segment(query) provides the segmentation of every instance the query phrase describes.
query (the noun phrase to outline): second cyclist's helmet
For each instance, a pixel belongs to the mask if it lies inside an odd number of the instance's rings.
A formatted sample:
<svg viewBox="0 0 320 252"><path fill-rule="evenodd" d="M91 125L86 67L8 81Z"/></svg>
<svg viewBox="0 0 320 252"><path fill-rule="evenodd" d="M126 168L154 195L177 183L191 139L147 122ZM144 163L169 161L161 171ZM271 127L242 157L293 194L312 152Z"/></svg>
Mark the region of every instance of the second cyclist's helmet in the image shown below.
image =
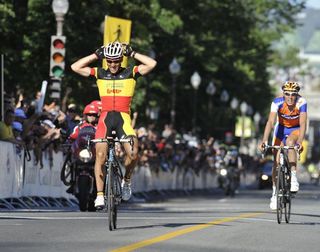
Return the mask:
<svg viewBox="0 0 320 252"><path fill-rule="evenodd" d="M295 92L299 92L300 88L299 83L297 82L291 81L287 81L283 84L282 89L284 91Z"/></svg>
<svg viewBox="0 0 320 252"><path fill-rule="evenodd" d="M121 59L123 56L123 51L122 44L118 42L111 42L113 43L109 43L105 48L104 53L105 58L108 60L108 59L113 60Z"/></svg>

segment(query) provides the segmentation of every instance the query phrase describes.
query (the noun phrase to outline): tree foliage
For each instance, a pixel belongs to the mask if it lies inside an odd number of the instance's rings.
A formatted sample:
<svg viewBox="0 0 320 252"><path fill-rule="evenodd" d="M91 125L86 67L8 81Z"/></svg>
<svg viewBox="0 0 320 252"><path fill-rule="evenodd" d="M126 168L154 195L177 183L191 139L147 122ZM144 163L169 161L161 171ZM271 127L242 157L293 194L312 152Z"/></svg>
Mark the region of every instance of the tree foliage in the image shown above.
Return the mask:
<svg viewBox="0 0 320 252"><path fill-rule="evenodd" d="M157 68L147 77L139 81L136 92L137 99L133 104L133 110L139 111L142 122L148 119L143 115L147 106L160 106L160 121L164 123L169 121L172 77L168 69L171 60L176 57L181 65L181 71L177 77L177 127L190 129L194 97L194 93L190 84L190 78L194 71L198 71L203 79L198 92L197 112L199 123L206 132L212 129L211 123L226 130L235 114L229 109L222 110L219 95L223 89L227 90L231 97L246 101L257 111L263 112L269 105L272 92L268 84L267 67L271 65L274 58L271 46L272 42L281 38L283 34L296 26L295 15L304 8L304 1L294 0L243 0L201 0L197 1L159 0L91 0L83 1L69 0L69 11L65 17L64 34L67 38L66 71L62 86L72 88L70 101L84 105L99 96L93 80L83 78L71 72L69 65L78 59L91 53L103 43L100 27L105 15L124 18L132 20L132 45L138 51L148 55L152 49L156 54ZM40 88L41 81L48 78L49 68L50 36L56 33L56 22L51 7L51 1L31 0L0 0L1 52L5 54L5 69L6 91L15 93L17 89L24 89L27 94L31 95ZM205 92L207 84L212 80L217 85L217 92L214 96L212 115L208 113L207 105L210 97Z"/></svg>

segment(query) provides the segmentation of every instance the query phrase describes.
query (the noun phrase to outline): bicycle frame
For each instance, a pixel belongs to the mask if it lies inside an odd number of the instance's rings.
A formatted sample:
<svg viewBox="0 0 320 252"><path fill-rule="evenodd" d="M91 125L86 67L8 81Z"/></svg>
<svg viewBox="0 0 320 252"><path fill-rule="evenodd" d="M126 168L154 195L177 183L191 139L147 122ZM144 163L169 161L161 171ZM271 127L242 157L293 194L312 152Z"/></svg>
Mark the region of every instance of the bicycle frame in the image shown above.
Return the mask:
<svg viewBox="0 0 320 252"><path fill-rule="evenodd" d="M276 191L277 199L277 220L279 224L281 223L283 210L284 210L286 223L289 223L291 211L291 194L290 190L291 182L291 169L286 151L290 149L294 149L297 154L299 160L299 154L297 148L292 146L271 146L265 145L265 151L269 148L279 151L279 159L277 167Z"/></svg>
<svg viewBox="0 0 320 252"><path fill-rule="evenodd" d="M107 207L109 228L110 231L116 229L117 223L117 207L120 203L122 198L122 192L121 183L123 176L120 166L115 153L115 142L124 143L130 143L131 146L133 146L133 139L117 139L113 137L108 137L105 139L97 139L91 140L91 142L98 143L103 143L103 142L107 143L108 153L108 158L105 163L104 166L106 170L105 183L105 199Z"/></svg>

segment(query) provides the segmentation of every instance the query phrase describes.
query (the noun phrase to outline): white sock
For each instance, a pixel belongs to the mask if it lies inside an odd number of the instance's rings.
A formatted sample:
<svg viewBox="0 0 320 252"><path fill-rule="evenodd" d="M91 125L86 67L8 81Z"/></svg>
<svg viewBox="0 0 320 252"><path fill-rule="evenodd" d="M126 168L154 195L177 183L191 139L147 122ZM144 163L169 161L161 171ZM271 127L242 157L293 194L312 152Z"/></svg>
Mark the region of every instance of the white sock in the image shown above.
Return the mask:
<svg viewBox="0 0 320 252"><path fill-rule="evenodd" d="M294 176L296 176L296 171L291 171L291 174Z"/></svg>
<svg viewBox="0 0 320 252"><path fill-rule="evenodd" d="M275 195L276 193L276 186L272 186L273 191L272 195Z"/></svg>

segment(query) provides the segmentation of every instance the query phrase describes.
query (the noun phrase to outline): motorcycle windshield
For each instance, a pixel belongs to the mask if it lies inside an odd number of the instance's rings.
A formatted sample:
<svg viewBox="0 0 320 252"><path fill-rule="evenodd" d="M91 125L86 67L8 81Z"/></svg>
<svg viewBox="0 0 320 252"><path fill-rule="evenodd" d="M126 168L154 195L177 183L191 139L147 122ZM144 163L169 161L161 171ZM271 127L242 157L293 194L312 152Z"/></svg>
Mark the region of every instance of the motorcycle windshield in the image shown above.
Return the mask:
<svg viewBox="0 0 320 252"><path fill-rule="evenodd" d="M78 136L76 140L77 142L78 148L85 148L88 142L88 140L93 139L94 139L95 135L95 131L96 131L94 127L87 126L80 129Z"/></svg>

